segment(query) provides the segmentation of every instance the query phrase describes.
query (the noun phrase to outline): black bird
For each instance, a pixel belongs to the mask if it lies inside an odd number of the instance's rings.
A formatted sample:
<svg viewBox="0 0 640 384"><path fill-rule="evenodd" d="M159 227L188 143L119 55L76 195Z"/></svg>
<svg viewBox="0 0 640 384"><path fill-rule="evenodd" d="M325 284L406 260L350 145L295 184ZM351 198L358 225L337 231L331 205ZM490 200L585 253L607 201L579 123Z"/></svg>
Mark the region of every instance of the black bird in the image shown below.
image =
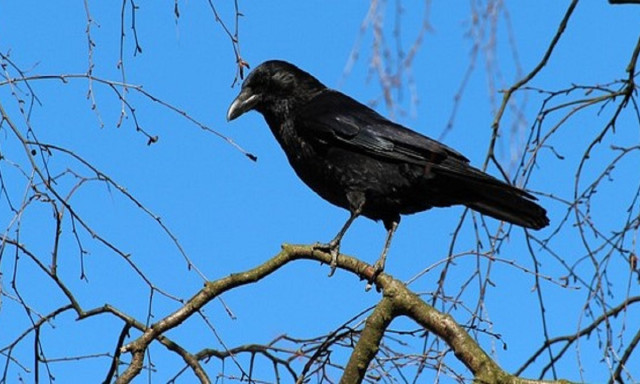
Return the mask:
<svg viewBox="0 0 640 384"><path fill-rule="evenodd" d="M254 69L243 82L240 92L227 111L227 120L232 120L253 109L263 115L271 131L284 151L293 169L303 182L324 199L335 205L349 210L350 216L333 240L317 247L330 251L333 257L332 272L335 268L341 239L354 220L361 215L376 221L381 220L388 232L381 256L375 265L375 275L383 270L388 249L402 214L411 214L432 208L462 204L483 214L527 228L540 229L549 224L545 209L532 201L537 199L529 193L505 183L469 165L469 160L459 153L443 144L393 122L343 93L328 88L310 74L287 62L274 60L265 62Z"/></svg>

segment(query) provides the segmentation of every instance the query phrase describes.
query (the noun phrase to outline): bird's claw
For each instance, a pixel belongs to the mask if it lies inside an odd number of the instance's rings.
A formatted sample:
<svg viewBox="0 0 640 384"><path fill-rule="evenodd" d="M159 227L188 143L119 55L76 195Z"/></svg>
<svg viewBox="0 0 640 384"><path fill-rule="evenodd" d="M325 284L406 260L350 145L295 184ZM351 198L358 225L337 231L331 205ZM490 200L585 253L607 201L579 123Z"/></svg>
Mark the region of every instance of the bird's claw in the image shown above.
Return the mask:
<svg viewBox="0 0 640 384"><path fill-rule="evenodd" d="M384 262L381 262L381 260L377 260L373 267L373 272L365 287L365 291L367 291L367 292L372 288L373 284L377 278L384 270Z"/></svg>
<svg viewBox="0 0 640 384"><path fill-rule="evenodd" d="M334 248L330 250L331 256L332 256L330 264L330 271L328 275L328 277L330 277L334 274L337 267L337 262L338 250L335 248Z"/></svg>
<svg viewBox="0 0 640 384"><path fill-rule="evenodd" d="M375 262L373 269L374 269L373 280L384 270L384 266L385 262L380 259Z"/></svg>
<svg viewBox="0 0 640 384"><path fill-rule="evenodd" d="M339 244L332 241L326 244L320 243L314 244L314 249L320 250L326 252L328 252L331 256L331 260L329 265L330 267L330 271L328 275L330 278L334 274L337 267L337 259L339 252Z"/></svg>

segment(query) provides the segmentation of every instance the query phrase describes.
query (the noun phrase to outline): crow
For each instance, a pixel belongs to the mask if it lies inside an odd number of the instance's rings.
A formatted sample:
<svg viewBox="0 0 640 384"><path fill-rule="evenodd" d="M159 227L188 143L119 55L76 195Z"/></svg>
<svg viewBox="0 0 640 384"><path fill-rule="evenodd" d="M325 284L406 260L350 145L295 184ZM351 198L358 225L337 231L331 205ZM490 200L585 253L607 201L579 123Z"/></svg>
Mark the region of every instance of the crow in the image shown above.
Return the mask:
<svg viewBox="0 0 640 384"><path fill-rule="evenodd" d="M527 228L540 229L550 224L545 209L534 202L535 196L499 180L470 165L468 159L452 148L389 120L365 105L342 93L327 87L310 74L285 61L271 60L263 63L251 71L243 83L239 94L229 107L226 118L230 121L251 110L261 113L274 136L284 151L291 166L302 181L326 201L350 211L350 216L335 237L327 244L316 244L317 248L328 251L332 255L331 274L335 270L340 243L346 231L357 217L364 216L376 221L382 221L387 232L384 248L374 267L374 278L383 270L392 237L403 215L424 211L434 207L463 205L488 216Z"/></svg>

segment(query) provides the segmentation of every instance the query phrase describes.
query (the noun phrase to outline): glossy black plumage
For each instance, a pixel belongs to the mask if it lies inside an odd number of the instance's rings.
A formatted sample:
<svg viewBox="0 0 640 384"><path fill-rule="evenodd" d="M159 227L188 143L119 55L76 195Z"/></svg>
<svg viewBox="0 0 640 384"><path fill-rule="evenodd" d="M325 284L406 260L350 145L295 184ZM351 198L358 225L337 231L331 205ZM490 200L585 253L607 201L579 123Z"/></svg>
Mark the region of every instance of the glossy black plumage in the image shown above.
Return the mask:
<svg viewBox="0 0 640 384"><path fill-rule="evenodd" d="M289 63L281 61L268 61L255 68L244 82L240 93L229 108L227 119L232 120L252 109L261 113L284 151L295 172L309 187L330 203L349 210L352 216L336 237L327 247L336 253L343 234L354 219L360 215L376 220L382 220L389 233L382 258L377 265L381 270L389 243L402 214L411 214L432 208L462 204L484 214L528 228L537 229L545 227L549 222L544 209L534 202L535 198L527 192L509 185L469 165L469 160L459 153L443 144L388 120L373 110L346 95L326 87L312 76Z"/></svg>

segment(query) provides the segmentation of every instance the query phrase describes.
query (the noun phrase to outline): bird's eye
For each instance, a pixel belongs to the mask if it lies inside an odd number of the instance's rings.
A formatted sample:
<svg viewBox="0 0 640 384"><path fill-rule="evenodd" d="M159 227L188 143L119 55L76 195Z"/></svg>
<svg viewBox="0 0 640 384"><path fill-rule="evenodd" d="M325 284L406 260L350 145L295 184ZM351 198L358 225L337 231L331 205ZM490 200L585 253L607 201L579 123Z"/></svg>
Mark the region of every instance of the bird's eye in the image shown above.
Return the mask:
<svg viewBox="0 0 640 384"><path fill-rule="evenodd" d="M273 76L273 81L277 83L277 84L286 85L284 86L294 83L295 79L294 75L290 73L282 72L276 72Z"/></svg>

